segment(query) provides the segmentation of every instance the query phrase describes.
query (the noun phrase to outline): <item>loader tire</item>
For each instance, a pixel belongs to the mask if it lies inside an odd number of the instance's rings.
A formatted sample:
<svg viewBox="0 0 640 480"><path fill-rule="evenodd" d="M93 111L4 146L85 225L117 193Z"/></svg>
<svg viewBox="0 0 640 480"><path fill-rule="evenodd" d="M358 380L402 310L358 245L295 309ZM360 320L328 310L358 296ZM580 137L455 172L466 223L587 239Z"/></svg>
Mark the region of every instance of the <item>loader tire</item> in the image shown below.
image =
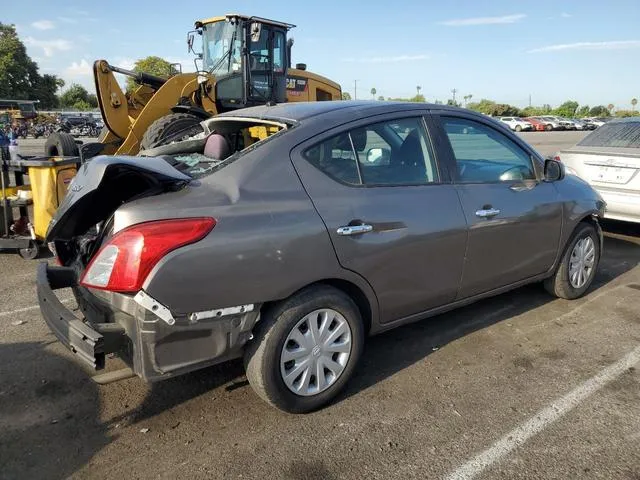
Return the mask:
<svg viewBox="0 0 640 480"><path fill-rule="evenodd" d="M50 134L45 143L45 154L48 156L79 156L79 151L78 146L73 136L67 133L61 132L55 132Z"/></svg>
<svg viewBox="0 0 640 480"><path fill-rule="evenodd" d="M186 113L171 113L154 121L149 127L144 134L140 145L141 149L149 149L170 143L172 141L182 140L183 138L195 135L204 131L200 123L202 119L194 115Z"/></svg>

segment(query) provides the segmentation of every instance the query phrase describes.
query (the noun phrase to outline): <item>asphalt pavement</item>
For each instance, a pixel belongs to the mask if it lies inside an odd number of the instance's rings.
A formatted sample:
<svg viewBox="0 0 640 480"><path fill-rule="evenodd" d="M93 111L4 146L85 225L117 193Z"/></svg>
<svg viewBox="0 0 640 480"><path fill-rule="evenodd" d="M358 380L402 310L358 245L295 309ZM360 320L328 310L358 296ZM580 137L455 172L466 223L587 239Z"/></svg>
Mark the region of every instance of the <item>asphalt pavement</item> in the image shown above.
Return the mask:
<svg viewBox="0 0 640 480"><path fill-rule="evenodd" d="M309 415L287 415L267 406L248 387L240 362L224 364L150 386L135 378L104 386L95 385L70 353L57 342L40 317L34 293L36 264L11 253L0 253L0 479L114 478L433 479L640 479L640 225L606 222L604 251L597 277L587 296L575 301L556 300L535 284L369 339L356 377L333 404ZM522 134L544 155L575 143L578 133L568 132ZM59 296L73 308L70 292L62 291Z"/></svg>

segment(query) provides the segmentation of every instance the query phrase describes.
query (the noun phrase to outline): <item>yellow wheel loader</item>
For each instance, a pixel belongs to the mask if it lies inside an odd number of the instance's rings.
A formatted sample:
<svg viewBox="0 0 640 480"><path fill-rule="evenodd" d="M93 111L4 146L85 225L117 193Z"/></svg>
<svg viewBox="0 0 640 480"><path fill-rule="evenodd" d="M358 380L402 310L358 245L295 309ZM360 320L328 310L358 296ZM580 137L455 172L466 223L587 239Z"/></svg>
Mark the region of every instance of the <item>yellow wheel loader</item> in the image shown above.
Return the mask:
<svg viewBox="0 0 640 480"><path fill-rule="evenodd" d="M149 149L175 139L201 132L200 121L222 112L258 105L286 102L337 100L341 99L341 85L308 71L303 63L291 68L291 50L293 39L287 40L288 31L295 25L256 17L231 14L195 22L195 30L186 35L189 51L195 53L197 71L193 73L177 73L166 78L130 71L110 65L106 60L97 60L93 66L96 92L105 127L97 142L83 146L83 159L100 154L136 155L141 149ZM77 146L74 141L54 139L47 146L49 155L78 155ZM138 86L134 92L124 94L113 73L119 73L132 77ZM202 38L202 52L194 52L194 43L197 36Z"/></svg>

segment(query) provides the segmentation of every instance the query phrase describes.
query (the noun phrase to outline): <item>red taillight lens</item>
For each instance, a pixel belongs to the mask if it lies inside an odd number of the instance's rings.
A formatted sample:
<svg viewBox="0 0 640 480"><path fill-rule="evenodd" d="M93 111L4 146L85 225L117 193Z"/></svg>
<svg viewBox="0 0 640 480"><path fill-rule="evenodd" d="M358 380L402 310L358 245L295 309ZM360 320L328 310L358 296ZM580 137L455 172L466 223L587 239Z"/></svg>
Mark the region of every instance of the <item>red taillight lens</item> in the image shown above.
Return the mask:
<svg viewBox="0 0 640 480"><path fill-rule="evenodd" d="M114 235L100 250L93 258L86 269L81 280L81 286L121 292L136 292L140 290L148 274L161 258L170 252L183 246L197 242L206 236L216 225L215 219L204 217L155 221L134 225L123 230Z"/></svg>

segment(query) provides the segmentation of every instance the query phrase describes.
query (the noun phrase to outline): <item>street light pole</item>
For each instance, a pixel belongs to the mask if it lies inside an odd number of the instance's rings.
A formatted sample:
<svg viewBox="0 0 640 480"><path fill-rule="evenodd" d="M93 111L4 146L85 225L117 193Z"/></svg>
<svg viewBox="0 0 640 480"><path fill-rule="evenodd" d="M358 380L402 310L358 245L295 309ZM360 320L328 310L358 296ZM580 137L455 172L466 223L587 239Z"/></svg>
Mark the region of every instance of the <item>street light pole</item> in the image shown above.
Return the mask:
<svg viewBox="0 0 640 480"><path fill-rule="evenodd" d="M357 99L357 81L359 80L354 80L354 100Z"/></svg>

